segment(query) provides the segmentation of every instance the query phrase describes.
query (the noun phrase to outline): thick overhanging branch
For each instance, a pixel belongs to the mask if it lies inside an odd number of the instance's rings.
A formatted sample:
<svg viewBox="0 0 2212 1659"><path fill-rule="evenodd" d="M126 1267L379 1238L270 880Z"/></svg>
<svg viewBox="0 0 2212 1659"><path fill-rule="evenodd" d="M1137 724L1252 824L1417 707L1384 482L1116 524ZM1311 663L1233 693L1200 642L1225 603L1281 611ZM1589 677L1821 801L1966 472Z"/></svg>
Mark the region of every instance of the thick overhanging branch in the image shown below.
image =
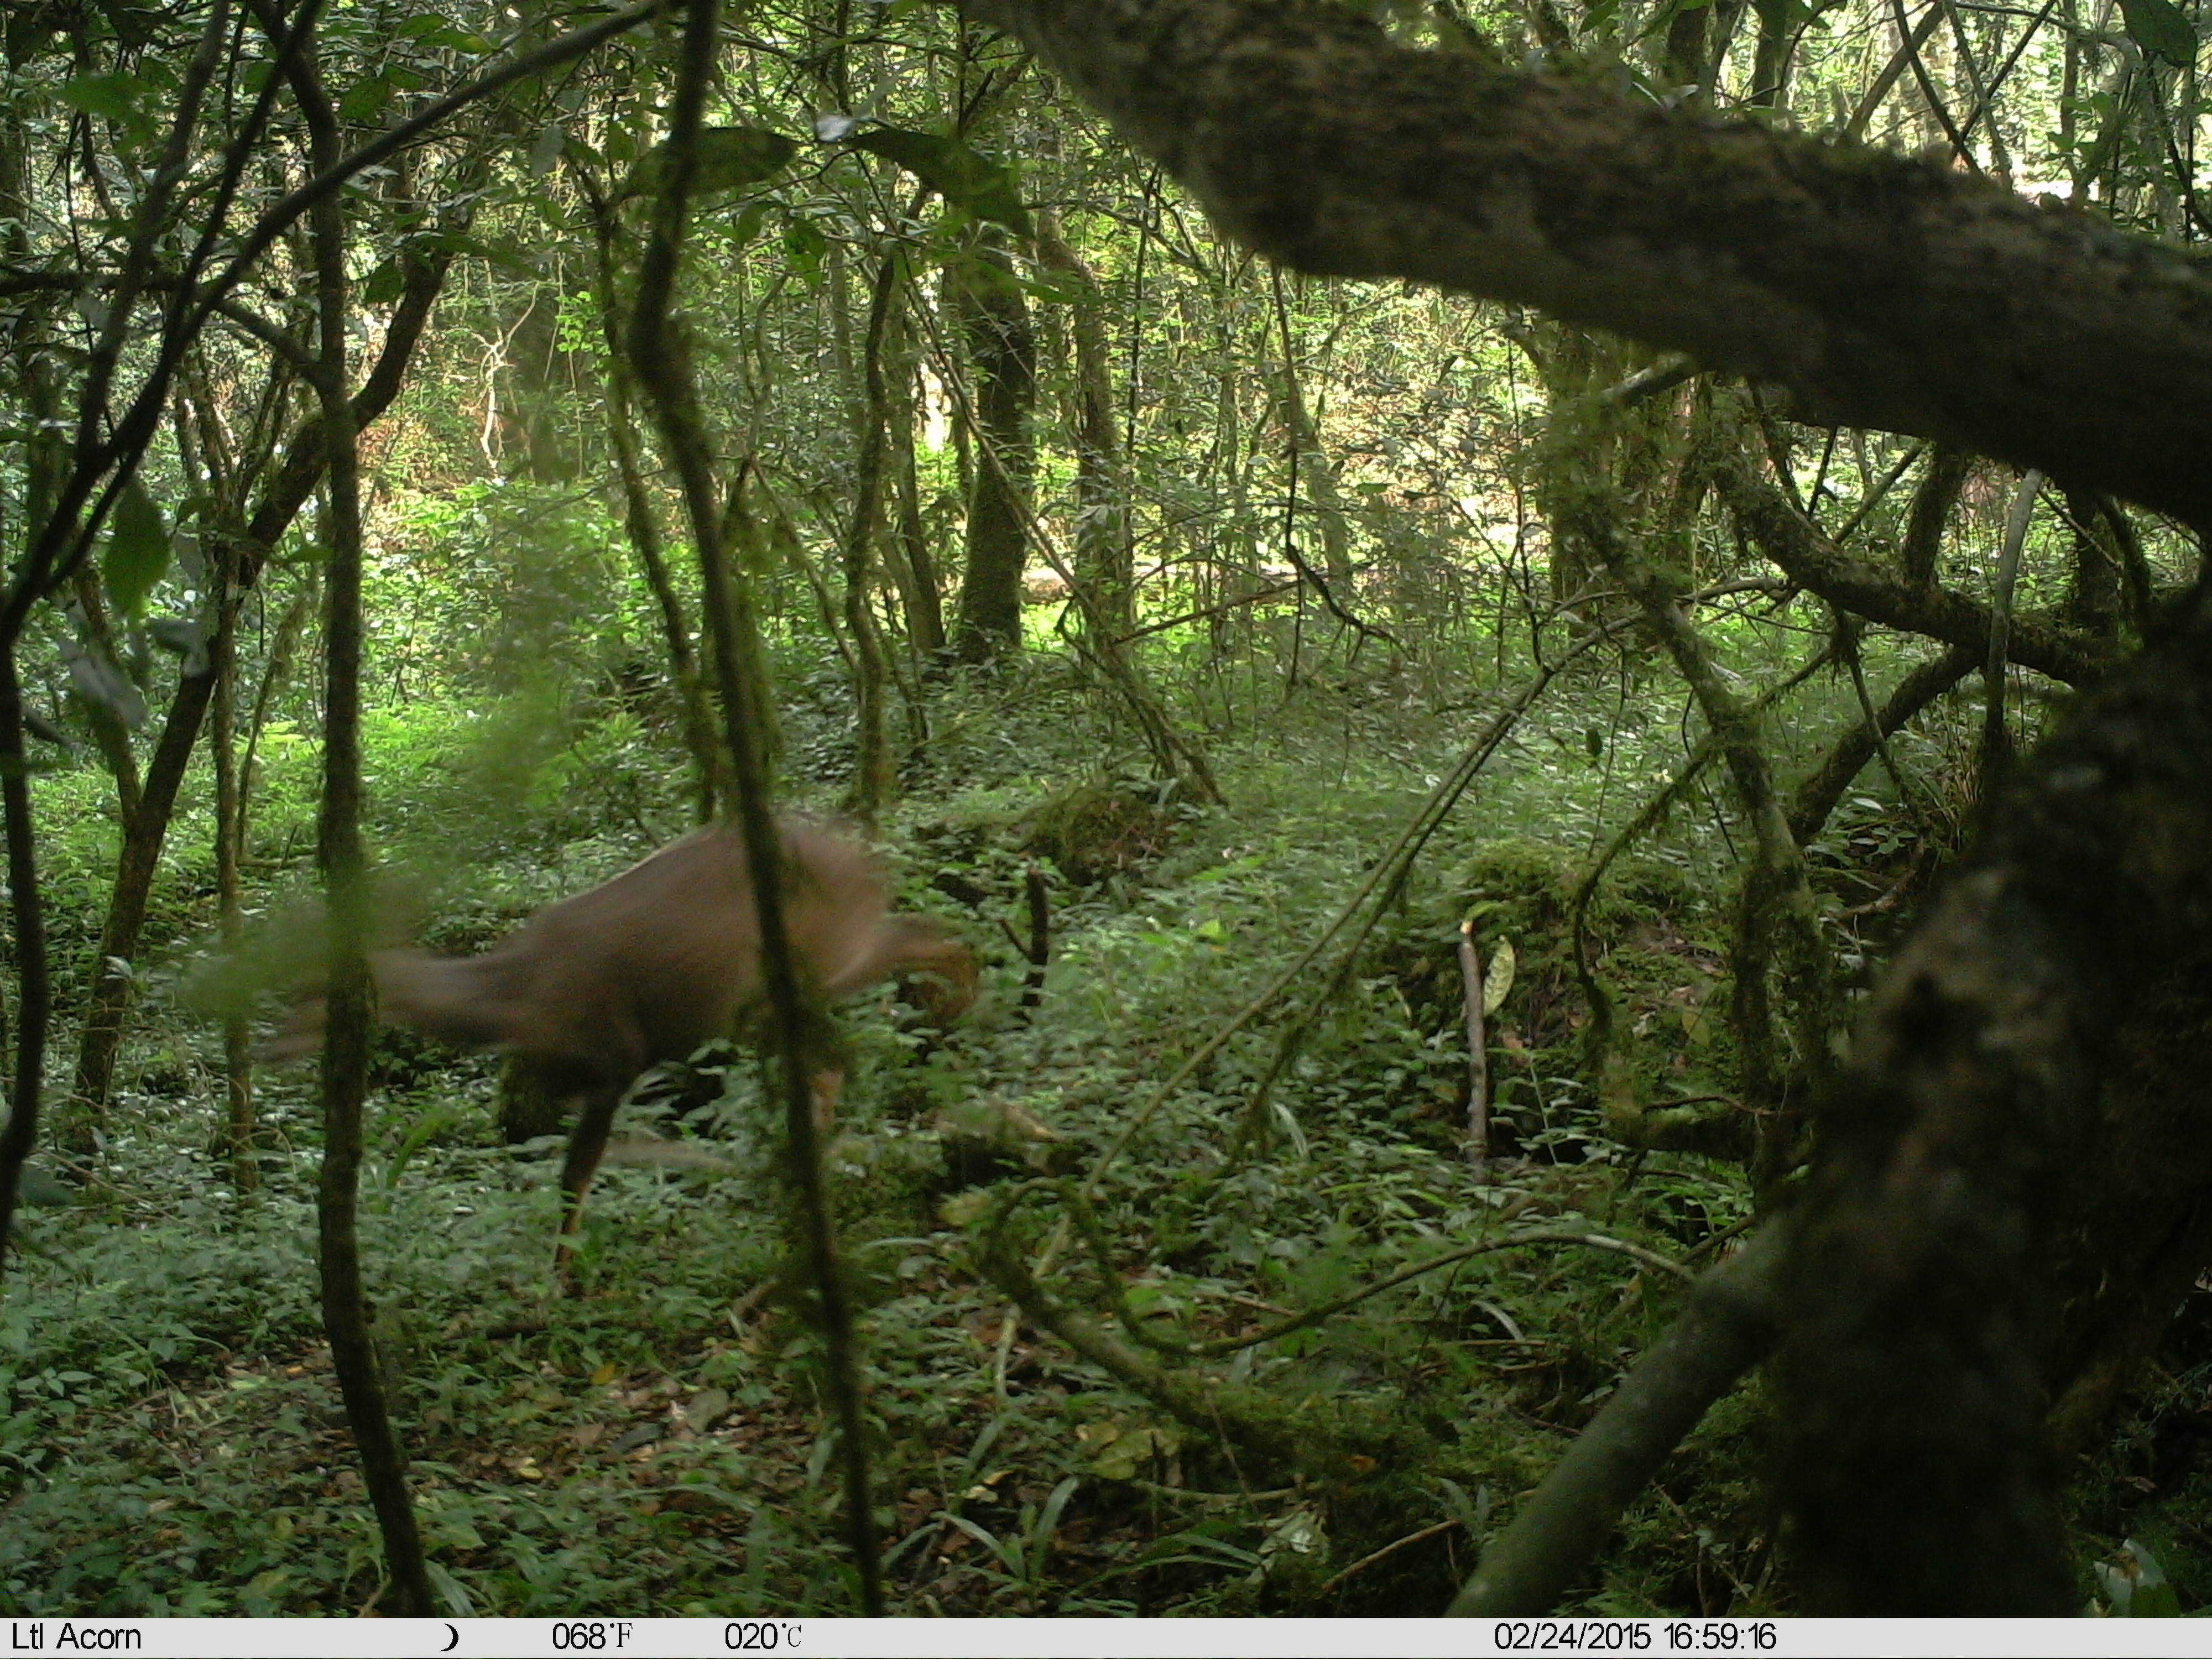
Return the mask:
<svg viewBox="0 0 2212 1659"><path fill-rule="evenodd" d="M1498 72L1468 54L1410 51L1334 0L962 0L966 11L1012 32L1194 193L1225 231L1282 263L1321 275L1426 281L1689 352L1706 366L1790 389L1808 418L1930 435L2212 524L2212 271L2174 249L2125 236L2082 212L2041 207L1933 163L1650 106L1585 76Z"/></svg>

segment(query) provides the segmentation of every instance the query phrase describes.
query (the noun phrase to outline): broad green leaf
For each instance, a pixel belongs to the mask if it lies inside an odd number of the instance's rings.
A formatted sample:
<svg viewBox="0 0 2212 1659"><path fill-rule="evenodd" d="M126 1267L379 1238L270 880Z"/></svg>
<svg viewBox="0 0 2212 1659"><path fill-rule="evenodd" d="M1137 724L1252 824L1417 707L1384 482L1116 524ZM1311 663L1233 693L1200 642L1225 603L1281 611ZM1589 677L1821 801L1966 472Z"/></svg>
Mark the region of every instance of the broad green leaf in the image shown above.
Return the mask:
<svg viewBox="0 0 2212 1659"><path fill-rule="evenodd" d="M1480 1485L1471 1498L1460 1485L1448 1479L1438 1476L1437 1484L1441 1490L1446 1508L1452 1516L1459 1521L1470 1537L1484 1536L1494 1502L1490 1488Z"/></svg>
<svg viewBox="0 0 2212 1659"><path fill-rule="evenodd" d="M344 120L354 125L368 125L376 118L390 99L393 89L391 82L380 76L371 76L355 82L341 97L338 111Z"/></svg>
<svg viewBox="0 0 2212 1659"><path fill-rule="evenodd" d="M1510 939L1500 939L1495 947L1485 975L1482 990L1482 1007L1486 1018L1495 1015L1503 1006L1513 987L1517 964L1516 950Z"/></svg>
<svg viewBox="0 0 2212 1659"><path fill-rule="evenodd" d="M982 1188L975 1188L946 1199L939 1206L939 1216L947 1227L957 1230L968 1228L981 1221L994 1202L992 1194Z"/></svg>
<svg viewBox="0 0 2212 1659"><path fill-rule="evenodd" d="M204 626L198 618L167 617L150 619L146 625L147 635L155 645L180 657L180 673L187 677L196 677L206 673L209 662L208 644Z"/></svg>
<svg viewBox="0 0 2212 1659"><path fill-rule="evenodd" d="M374 306L390 305L399 298L404 288L404 276L397 260L387 258L380 262L361 283L357 296L362 303Z"/></svg>
<svg viewBox="0 0 2212 1659"><path fill-rule="evenodd" d="M410 240L417 248L442 251L483 260L517 276L533 280L543 274L527 251L505 241L493 241L454 232L430 231Z"/></svg>
<svg viewBox="0 0 2212 1659"><path fill-rule="evenodd" d="M795 140L768 130L740 127L708 129L699 135L695 189L702 197L719 195L763 182L781 170L798 150Z"/></svg>
<svg viewBox="0 0 2212 1659"><path fill-rule="evenodd" d="M2146 52L2177 67L2188 68L2195 62L2198 44L2196 30L2187 13L2171 0L2119 0L2126 33Z"/></svg>
<svg viewBox="0 0 2212 1659"><path fill-rule="evenodd" d="M2100 1563L2096 1569L2101 1587L2116 1615L2132 1618L2178 1618L2181 1612L2177 1594L2152 1552L2136 1539L2124 1540L2121 1558L2115 1563Z"/></svg>
<svg viewBox="0 0 2212 1659"><path fill-rule="evenodd" d="M532 144L527 157L528 170L533 177L542 177L550 173L560 159L566 140L565 132L561 122L548 122Z"/></svg>
<svg viewBox="0 0 2212 1659"><path fill-rule="evenodd" d="M743 126L709 128L699 133L693 189L696 196L702 199L725 195L763 182L782 169L796 152L796 141L772 131ZM665 188L670 162L668 141L662 141L645 155L632 170L623 191L626 196L653 195Z"/></svg>
<svg viewBox="0 0 2212 1659"><path fill-rule="evenodd" d="M434 50L443 49L480 54L494 50L492 43L480 35L457 27L446 16L423 13L400 24L394 32L400 40L411 40Z"/></svg>
<svg viewBox="0 0 2212 1659"><path fill-rule="evenodd" d="M1089 1455L1091 1472L1108 1480L1130 1480L1164 1466L1180 1448L1181 1436L1174 1428L1126 1427L1111 1422L1083 1425L1077 1435Z"/></svg>
<svg viewBox="0 0 2212 1659"><path fill-rule="evenodd" d="M1018 278L1024 292L1039 304L1059 306L1073 305L1083 302L1089 297L1083 289L1071 282L1049 276L1024 276Z"/></svg>
<svg viewBox="0 0 2212 1659"><path fill-rule="evenodd" d="M120 72L81 74L64 83L61 89L62 99L71 106L85 113L122 123L133 123L138 117L137 101L144 90L143 83L136 76Z"/></svg>
<svg viewBox="0 0 2212 1659"><path fill-rule="evenodd" d="M119 668L104 656L94 654L72 644L65 647L68 670L74 690L84 701L107 712L128 729L136 730L144 725L148 713L143 696Z"/></svg>
<svg viewBox="0 0 2212 1659"><path fill-rule="evenodd" d="M821 230L806 219L793 218L787 222L783 238L787 257L793 270L803 275L811 275L818 270L827 249L827 240Z"/></svg>
<svg viewBox="0 0 2212 1659"><path fill-rule="evenodd" d="M755 201L745 207L734 222L729 233L729 240L733 250L745 246L757 236L765 219L769 204L763 201Z"/></svg>
<svg viewBox="0 0 2212 1659"><path fill-rule="evenodd" d="M1022 235L1030 234L1030 223L1012 171L957 139L908 130L878 126L851 136L845 142L887 159L915 176L950 203L977 218L1000 223Z"/></svg>
<svg viewBox="0 0 2212 1659"><path fill-rule="evenodd" d="M481 1534L468 1517L464 1516L426 1515L426 1528L437 1544L447 1547L478 1549L486 1547Z"/></svg>
<svg viewBox="0 0 2212 1659"><path fill-rule="evenodd" d="M2131 1615L2137 1618L2177 1618L2182 1615L2177 1590L2169 1583L2162 1583L2155 1586L2146 1584L2137 1589L2133 1598Z"/></svg>
<svg viewBox="0 0 2212 1659"><path fill-rule="evenodd" d="M135 621L143 615L148 599L166 572L172 556L173 543L160 510L141 481L135 476L124 484L115 505L102 562L102 576L110 597L124 616Z"/></svg>

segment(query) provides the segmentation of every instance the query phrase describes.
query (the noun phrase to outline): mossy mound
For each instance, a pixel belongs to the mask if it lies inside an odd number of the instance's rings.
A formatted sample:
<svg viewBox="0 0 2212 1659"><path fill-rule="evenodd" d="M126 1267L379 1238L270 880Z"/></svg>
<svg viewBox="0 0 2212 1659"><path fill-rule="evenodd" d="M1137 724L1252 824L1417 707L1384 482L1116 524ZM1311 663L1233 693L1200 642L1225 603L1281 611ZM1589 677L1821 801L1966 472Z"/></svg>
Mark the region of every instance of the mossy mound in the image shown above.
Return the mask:
<svg viewBox="0 0 2212 1659"><path fill-rule="evenodd" d="M1175 785L1130 780L1112 780L1084 783L1049 799L1036 813L1024 850L1048 859L1069 881L1079 885L1095 885L1158 858L1167 850L1193 810L1178 800Z"/></svg>

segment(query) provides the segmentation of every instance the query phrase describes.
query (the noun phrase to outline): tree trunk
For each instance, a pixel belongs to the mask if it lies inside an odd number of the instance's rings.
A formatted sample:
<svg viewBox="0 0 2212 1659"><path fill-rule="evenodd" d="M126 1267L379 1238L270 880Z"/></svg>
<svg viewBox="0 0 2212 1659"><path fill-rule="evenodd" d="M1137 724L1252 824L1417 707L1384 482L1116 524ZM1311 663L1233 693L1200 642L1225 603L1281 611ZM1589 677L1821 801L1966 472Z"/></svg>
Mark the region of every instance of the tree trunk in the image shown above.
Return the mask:
<svg viewBox="0 0 2212 1659"><path fill-rule="evenodd" d="M19 999L7 1121L0 1128L0 1269L3 1269L23 1167L36 1143L42 1092L44 1049L51 1018L51 981L45 932L43 899L37 871L35 829L24 740L23 708L15 661L16 636L0 637L0 811L4 813L9 904Z"/></svg>
<svg viewBox="0 0 2212 1659"><path fill-rule="evenodd" d="M0 1272L3 1272L24 1166L36 1143L42 1103L45 1056L51 1018L52 986L26 738L25 707L15 656L27 608L0 584L0 831L5 831L6 914L18 994L13 1056L0 1040L0 1058L13 1060L7 1076L7 1118L0 1127ZM60 472L59 437L52 421L60 404L42 349L46 331L42 315L27 307L14 330L8 361L15 374L21 409L34 422L23 452L22 511L33 534L49 514ZM27 256L29 216L28 150L19 103L12 103L0 120L0 236L10 254ZM0 1004L0 1039L7 1037L4 1004Z"/></svg>
<svg viewBox="0 0 2212 1659"><path fill-rule="evenodd" d="M2068 622L2107 638L2114 634L2119 619L2123 572L2120 557L2101 504L2094 493L2069 489L2063 492L2071 538L2070 558L2074 572L2063 611Z"/></svg>
<svg viewBox="0 0 2212 1659"><path fill-rule="evenodd" d="M874 282L862 352L865 387L851 513L842 550L842 617L852 647L856 732L854 773L848 802L861 825L872 835L895 784L884 709L887 676L872 599L876 546L880 528L890 408L884 365L889 319L896 303L899 254L888 249L882 255Z"/></svg>
<svg viewBox="0 0 2212 1659"><path fill-rule="evenodd" d="M227 951L236 952L242 937L243 920L239 866L243 821L235 747L237 666L235 644L237 609L230 569L220 567L215 574L218 592L218 624L209 652L213 680L210 740L215 777L216 809L215 839L219 929ZM226 1012L223 1021L225 1099L223 1142L238 1192L247 1192L258 1186L258 1169L255 1156L250 1022L242 1009Z"/></svg>
<svg viewBox="0 0 2212 1659"><path fill-rule="evenodd" d="M81 1036L76 1079L76 1109L81 1115L70 1127L72 1143L88 1149L94 1127L104 1118L127 1013L134 997L136 977L131 967L179 792L214 690L216 673L212 661L204 672L181 678L144 781L138 810L126 824L100 942L94 985Z"/></svg>
<svg viewBox="0 0 2212 1659"><path fill-rule="evenodd" d="M915 656L926 666L943 658L946 639L939 576L921 504L915 437L921 404L913 364L908 363L905 376L909 391L890 427L897 495L896 529L902 598L906 614L909 641Z"/></svg>
<svg viewBox="0 0 2212 1659"><path fill-rule="evenodd" d="M972 664L988 662L1020 649L1022 625L1022 584L1028 548L1027 524L1034 463L1031 419L1035 399L1036 344L1025 298L1016 283L1002 233L987 227L960 283L959 310L969 345L971 410L977 450L968 517L965 564L954 647L958 660Z"/></svg>
<svg viewBox="0 0 2212 1659"><path fill-rule="evenodd" d="M1038 211L1036 246L1042 267L1066 279L1075 292L1070 307L1075 362L1073 427L1078 469L1074 574L1085 585L1097 623L1117 638L1134 625L1133 563L1126 486L1103 313L1104 300L1093 274L1062 237L1057 211L1047 209Z"/></svg>
<svg viewBox="0 0 2212 1659"><path fill-rule="evenodd" d="M1900 564L1905 582L1917 590L1935 587L1942 549L1948 522L1971 468L1971 457L1953 445L1937 444L1930 453L1925 471L1911 502L1900 554Z"/></svg>
<svg viewBox="0 0 2212 1659"><path fill-rule="evenodd" d="M1322 442L1319 428L1307 406L1297 368L1286 356L1279 406L1288 446L1296 457L1297 475L1321 532L1323 554L1322 574L1340 602L1350 600L1351 567L1349 521L1339 488L1339 468Z"/></svg>
<svg viewBox="0 0 2212 1659"><path fill-rule="evenodd" d="M81 695L76 700L92 732L95 746L116 785L118 822L127 830L137 816L143 796L143 787L130 731L120 716L102 700ZM108 665L119 669L125 659L117 642L93 568L88 564L78 570L72 584L82 617L86 646L103 656Z"/></svg>

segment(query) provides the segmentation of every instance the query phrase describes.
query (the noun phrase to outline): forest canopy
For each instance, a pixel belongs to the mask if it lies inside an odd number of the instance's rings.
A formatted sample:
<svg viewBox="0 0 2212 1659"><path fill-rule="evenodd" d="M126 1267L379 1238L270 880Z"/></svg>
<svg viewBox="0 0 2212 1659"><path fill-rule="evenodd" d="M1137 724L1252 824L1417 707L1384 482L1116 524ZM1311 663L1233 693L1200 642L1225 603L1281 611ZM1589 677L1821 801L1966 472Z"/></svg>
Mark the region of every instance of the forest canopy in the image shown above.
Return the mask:
<svg viewBox="0 0 2212 1659"><path fill-rule="evenodd" d="M2205 1439L2212 854L2212 329L2197 8L2172 0L1838 3L1061 0L417 9L410 0L25 0L0 39L0 803L7 852L0 1194L0 1601L11 1614L347 1613L2160 1613L2212 1601Z"/></svg>

